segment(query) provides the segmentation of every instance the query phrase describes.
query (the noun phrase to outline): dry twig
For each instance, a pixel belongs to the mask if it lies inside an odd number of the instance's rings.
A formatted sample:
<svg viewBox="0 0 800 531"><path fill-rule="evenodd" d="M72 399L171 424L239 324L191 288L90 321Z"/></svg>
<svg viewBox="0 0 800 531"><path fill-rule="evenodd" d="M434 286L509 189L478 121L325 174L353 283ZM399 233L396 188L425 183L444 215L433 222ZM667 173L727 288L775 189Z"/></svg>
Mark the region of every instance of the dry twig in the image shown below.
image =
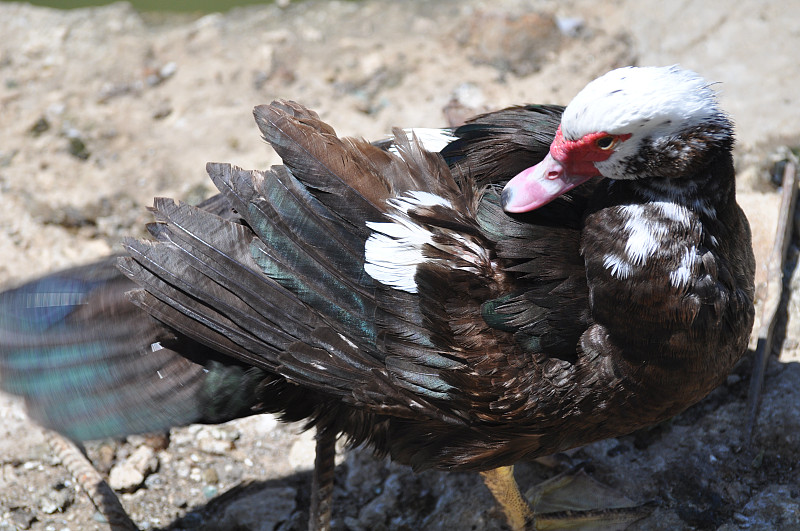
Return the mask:
<svg viewBox="0 0 800 531"><path fill-rule="evenodd" d="M753 371L748 395L746 433L747 446L750 446L759 409L761 392L768 359L772 351L774 331L783 290L783 273L787 250L791 239L797 192L797 164L791 160L785 165L782 184L782 197L775 240L768 263L767 290L761 317Z"/></svg>

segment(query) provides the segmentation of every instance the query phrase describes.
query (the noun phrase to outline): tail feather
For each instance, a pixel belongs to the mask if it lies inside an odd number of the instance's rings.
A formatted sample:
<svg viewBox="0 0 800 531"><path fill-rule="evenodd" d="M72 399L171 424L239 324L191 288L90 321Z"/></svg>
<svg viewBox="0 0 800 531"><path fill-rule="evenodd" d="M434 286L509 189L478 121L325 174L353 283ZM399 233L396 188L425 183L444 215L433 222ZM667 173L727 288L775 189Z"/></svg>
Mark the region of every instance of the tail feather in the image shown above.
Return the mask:
<svg viewBox="0 0 800 531"><path fill-rule="evenodd" d="M276 102L276 104L257 106L254 111L255 118L265 140L271 144L293 175L303 177L303 184L315 191L314 195L334 213L346 220L378 220L385 207L385 202L392 194L392 187L365 153L383 159L392 156L379 148L365 142L362 150L347 149L352 144L338 138L330 127L320 121L316 115L290 102ZM370 233L364 224L353 224L351 228L365 240Z"/></svg>
<svg viewBox="0 0 800 531"><path fill-rule="evenodd" d="M195 289L205 290L204 279L211 279L215 298L213 307L222 309L234 316L241 311L243 320L256 328L263 322L275 324L274 319L279 319L283 339L278 348L283 348L286 342L308 334L311 328L305 324L308 318L307 310L298 307L294 296L263 276L252 256L252 248L256 242L251 231L243 225L233 224L185 204L177 204L170 200L160 199L155 202L155 212L158 223L151 225L151 231L158 240L169 244L162 247L151 243L127 241L129 248L151 253L151 263L163 270L163 264L168 263L174 283L183 285L183 289L191 295ZM167 251L168 246L175 246L175 252Z"/></svg>
<svg viewBox="0 0 800 531"><path fill-rule="evenodd" d="M308 193L287 171L277 168L270 172L248 172L225 165L210 165L209 169L213 179L224 192L232 194L247 223L258 236L251 245L251 256L263 272L293 293L307 305L319 309L325 315L338 315L337 320L344 325L344 334L354 341L365 341L374 349L376 338L375 325L364 317L378 313L373 297L376 286L372 278L363 272L363 242L350 231L331 221L331 216L320 202Z"/></svg>
<svg viewBox="0 0 800 531"><path fill-rule="evenodd" d="M155 241L127 241L128 257L112 260L43 279L0 295L0 387L25 396L33 416L77 439L157 430L194 421L220 421L263 410L281 412L293 419L320 414L320 398L302 400L300 387L286 383L285 378L317 393L379 413L408 416L414 411L450 422L464 422L427 402L446 399L448 388L434 368L458 369L462 365L439 350L414 295L382 286L364 271L364 246L372 231L367 223L386 221L390 198L410 191L435 193L455 205L467 199L439 157L423 150L417 142L396 131L397 156L360 140L341 139L312 112L288 101L256 108L255 115L263 134L285 161L283 165L264 172L250 172L224 164L209 164L208 171L221 193L197 208L160 198L154 204L155 222L148 227ZM390 358L402 351L404 360Z"/></svg>
<svg viewBox="0 0 800 531"><path fill-rule="evenodd" d="M364 240L346 226L303 186L285 167L279 166L268 172L250 172L221 165L213 169L222 174L211 179L225 187L226 180L231 182L230 188L236 193L236 198L249 213L248 222L258 236L269 242L268 236L261 231L269 230L270 225L285 235L299 241L324 243L327 249L340 249L325 259L335 267L354 271L363 259ZM326 236L324 240L320 238L321 233Z"/></svg>
<svg viewBox="0 0 800 531"><path fill-rule="evenodd" d="M30 414L44 425L64 432L77 440L163 429L173 425L191 422L203 417L203 398L204 369L167 345L194 345L192 341L182 340L128 301L124 293L135 286L115 270L115 258L49 276L0 294L0 388L25 397Z"/></svg>
<svg viewBox="0 0 800 531"><path fill-rule="evenodd" d="M437 351L414 296L380 285L364 271L364 246L369 233L368 220L381 220L388 200L392 188L376 168L391 166L386 172L405 174L404 182L418 191L443 194L442 201L460 201L463 195L441 159L398 132L399 157L359 141L341 140L311 112L293 104L280 104L255 110L262 131L286 163L267 172L250 172L223 164L208 164L212 180L244 222L227 228L229 222L181 204L158 200L153 208L158 222L151 230L157 242L127 242L130 257L122 267L144 289L131 297L157 318L209 346L350 404L367 397L378 411L407 411L409 399L399 387L391 391L385 356L404 350L412 359L427 360L439 367L461 366ZM415 380L430 398L440 398L444 384L430 370L408 378L409 389ZM424 407L421 395L413 398L422 409L435 409Z"/></svg>
<svg viewBox="0 0 800 531"><path fill-rule="evenodd" d="M145 303L147 311L171 326L193 336L195 331L205 344L241 358L255 366L264 366L265 361L261 358L247 354L253 350L264 350L264 345L270 347L261 354L274 359L275 351L286 346L294 339L279 328L269 327L253 314L241 300L237 300L218 283L212 282L200 272L188 265L186 260L179 259L182 255L177 247L168 245L155 245L150 242L131 242L128 247L132 258L121 260L121 269L153 297L139 298L138 291L132 293L132 301L138 304ZM248 330L248 326L264 333L259 337L254 335ZM228 341L212 340L217 334L224 336ZM170 308L177 310L177 315Z"/></svg>
<svg viewBox="0 0 800 531"><path fill-rule="evenodd" d="M134 300L169 325L202 338L205 344L231 354L251 364L278 372L281 365L279 355L302 341L309 342L308 348L315 348L313 331L324 323L294 294L263 274L256 275L246 266L253 261L242 242L249 238L216 237L232 229L217 227L228 222L198 211L187 205L179 205L166 201L157 201L155 210L160 223L152 231L160 242L129 241L127 245L132 258L124 261L123 270L134 278L151 296L136 293ZM334 300L326 303L343 319L348 319L343 305ZM241 281L250 275L255 275L252 286ZM237 224L232 230L250 230ZM221 257L231 262L215 263ZM338 343L347 344L343 337L338 337ZM345 289L351 299L354 294Z"/></svg>

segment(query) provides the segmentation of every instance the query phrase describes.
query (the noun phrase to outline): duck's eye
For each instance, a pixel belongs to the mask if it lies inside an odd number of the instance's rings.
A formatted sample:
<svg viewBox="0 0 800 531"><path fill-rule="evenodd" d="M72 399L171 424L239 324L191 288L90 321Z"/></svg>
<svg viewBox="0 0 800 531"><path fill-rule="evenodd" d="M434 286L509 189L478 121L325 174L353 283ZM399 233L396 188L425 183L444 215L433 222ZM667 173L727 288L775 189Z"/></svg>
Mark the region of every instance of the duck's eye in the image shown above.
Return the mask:
<svg viewBox="0 0 800 531"><path fill-rule="evenodd" d="M611 149L618 143L618 139L613 136L609 135L598 138L595 142L595 145L602 150L607 150Z"/></svg>

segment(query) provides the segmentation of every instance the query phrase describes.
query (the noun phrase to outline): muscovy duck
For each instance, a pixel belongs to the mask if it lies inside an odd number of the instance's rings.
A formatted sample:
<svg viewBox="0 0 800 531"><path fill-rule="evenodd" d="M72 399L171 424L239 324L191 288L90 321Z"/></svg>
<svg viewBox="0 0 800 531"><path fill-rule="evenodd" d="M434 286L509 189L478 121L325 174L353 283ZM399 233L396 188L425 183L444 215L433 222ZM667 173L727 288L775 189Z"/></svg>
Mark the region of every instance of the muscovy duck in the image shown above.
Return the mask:
<svg viewBox="0 0 800 531"><path fill-rule="evenodd" d="M393 154L361 140L342 139L312 111L285 100L255 108L256 123L284 163L265 171L247 171L224 163L206 166L221 195L198 207L159 198L154 204L153 240L130 240L118 267L134 283L125 283L106 262L41 279L0 296L0 372L3 388L25 395L37 419L80 439L198 420L213 422L261 411L280 412L286 420L304 420L329 436L341 433L415 469L479 470L516 530L531 524L535 516L515 487L513 463L624 434L674 416L718 386L745 350L753 320L754 264L747 221L735 201L732 125L704 79L679 67L617 69L588 84L566 108L530 105L485 115L456 130L441 155L426 151L414 137L396 129ZM129 321L111 308L137 313L134 335L125 336ZM148 390L137 397L116 386L123 381Z"/></svg>

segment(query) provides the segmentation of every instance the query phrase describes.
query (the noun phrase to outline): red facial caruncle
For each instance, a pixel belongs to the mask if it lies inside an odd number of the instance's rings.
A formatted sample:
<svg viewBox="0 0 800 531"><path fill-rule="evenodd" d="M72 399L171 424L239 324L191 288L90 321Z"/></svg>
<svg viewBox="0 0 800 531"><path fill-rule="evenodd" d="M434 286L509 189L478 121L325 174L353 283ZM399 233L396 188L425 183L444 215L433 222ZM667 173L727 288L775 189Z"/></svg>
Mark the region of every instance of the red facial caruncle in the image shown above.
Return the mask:
<svg viewBox="0 0 800 531"><path fill-rule="evenodd" d="M550 147L550 155L559 162L571 173L585 175L599 176L601 174L593 163L607 160L613 153L618 144L630 138L632 134L614 135L604 132L589 133L575 141L564 139L561 126L559 126L554 140Z"/></svg>
<svg viewBox="0 0 800 531"><path fill-rule="evenodd" d="M508 212L519 213L536 209L593 177L602 176L595 163L607 160L619 144L630 138L631 134L614 135L604 132L589 133L576 140L566 140L560 126L550 147L548 156L538 164L521 172L510 181L503 190L502 199L503 208Z"/></svg>

